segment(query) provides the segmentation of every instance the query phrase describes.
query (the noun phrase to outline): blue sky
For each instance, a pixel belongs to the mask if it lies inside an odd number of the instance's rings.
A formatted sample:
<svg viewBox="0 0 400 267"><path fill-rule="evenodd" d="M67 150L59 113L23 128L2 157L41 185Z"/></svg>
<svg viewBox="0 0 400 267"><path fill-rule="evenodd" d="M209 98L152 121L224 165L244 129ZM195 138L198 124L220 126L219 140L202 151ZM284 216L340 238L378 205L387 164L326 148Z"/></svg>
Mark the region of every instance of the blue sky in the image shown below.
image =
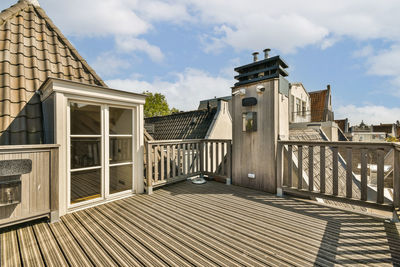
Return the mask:
<svg viewBox="0 0 400 267"><path fill-rule="evenodd" d="M273 54L280 54L289 65L289 81L302 82L308 91L321 90L331 83L335 118L348 117L352 124L359 123L362 119L368 123L393 122L400 119L400 17L396 16L400 8L400 1L394 0L373 1L369 0L306 0L302 1L292 0L273 1L269 0L230 1L224 0L84 0L39 0L42 7L83 56L101 76L110 87L138 92L148 90L165 94L170 105L182 110L196 109L199 101L206 98L228 95L233 84L234 67L252 62L251 52L271 48ZM17 0L1 0L0 9L6 9Z"/></svg>

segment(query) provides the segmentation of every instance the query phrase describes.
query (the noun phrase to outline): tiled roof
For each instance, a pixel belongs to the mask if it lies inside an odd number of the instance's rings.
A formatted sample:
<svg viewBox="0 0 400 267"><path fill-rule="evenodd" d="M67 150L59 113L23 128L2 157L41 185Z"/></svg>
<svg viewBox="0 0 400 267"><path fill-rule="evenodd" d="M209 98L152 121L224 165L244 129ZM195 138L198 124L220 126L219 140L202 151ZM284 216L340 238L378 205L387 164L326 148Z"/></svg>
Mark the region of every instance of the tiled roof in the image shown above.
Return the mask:
<svg viewBox="0 0 400 267"><path fill-rule="evenodd" d="M328 94L328 90L320 90L322 91L309 92L309 93L311 100L311 121L313 122L317 122L324 121L324 111L327 107L325 106L326 102L326 98Z"/></svg>
<svg viewBox="0 0 400 267"><path fill-rule="evenodd" d="M102 86L107 86L75 49L39 6L35 6L23 0L0 13L0 145L19 144L34 144L42 142L42 110L39 96L35 93L47 78L51 77L91 84Z"/></svg>
<svg viewBox="0 0 400 267"><path fill-rule="evenodd" d="M198 110L186 112L176 113L171 115L165 116L146 118L145 121L145 126L150 126L154 125L154 132L150 132L148 133L156 140L201 139L205 138L208 131L211 125L217 110L217 107L209 110Z"/></svg>

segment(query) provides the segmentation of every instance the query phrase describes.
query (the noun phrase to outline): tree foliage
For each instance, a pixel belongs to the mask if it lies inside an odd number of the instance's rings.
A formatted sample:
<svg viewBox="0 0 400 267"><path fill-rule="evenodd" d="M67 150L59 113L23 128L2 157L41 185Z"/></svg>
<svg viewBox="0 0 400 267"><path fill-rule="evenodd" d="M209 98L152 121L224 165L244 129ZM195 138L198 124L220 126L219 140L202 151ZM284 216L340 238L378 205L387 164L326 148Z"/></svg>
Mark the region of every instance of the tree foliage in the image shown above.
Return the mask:
<svg viewBox="0 0 400 267"><path fill-rule="evenodd" d="M165 96L163 94L159 93L144 92L147 96L146 101L144 107L144 115L147 119L147 117L162 116L169 115L173 113L179 112L179 110L175 108L170 109Z"/></svg>

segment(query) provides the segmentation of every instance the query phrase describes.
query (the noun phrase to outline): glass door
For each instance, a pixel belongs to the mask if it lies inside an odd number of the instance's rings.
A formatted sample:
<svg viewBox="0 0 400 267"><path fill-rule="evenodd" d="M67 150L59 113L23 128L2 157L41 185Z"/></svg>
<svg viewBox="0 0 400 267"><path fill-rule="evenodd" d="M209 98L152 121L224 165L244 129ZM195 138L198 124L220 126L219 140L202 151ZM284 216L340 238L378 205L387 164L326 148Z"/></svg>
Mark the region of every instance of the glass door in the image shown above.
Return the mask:
<svg viewBox="0 0 400 267"><path fill-rule="evenodd" d="M102 120L102 109L100 105L87 104L71 102L70 105L70 153L70 203L72 205L103 197L102 158L102 131L103 127Z"/></svg>
<svg viewBox="0 0 400 267"><path fill-rule="evenodd" d="M128 191L132 191L133 187L133 132L133 110L113 107L109 107L108 111L109 117L109 149L108 174L109 178L108 183L108 194L114 194Z"/></svg>

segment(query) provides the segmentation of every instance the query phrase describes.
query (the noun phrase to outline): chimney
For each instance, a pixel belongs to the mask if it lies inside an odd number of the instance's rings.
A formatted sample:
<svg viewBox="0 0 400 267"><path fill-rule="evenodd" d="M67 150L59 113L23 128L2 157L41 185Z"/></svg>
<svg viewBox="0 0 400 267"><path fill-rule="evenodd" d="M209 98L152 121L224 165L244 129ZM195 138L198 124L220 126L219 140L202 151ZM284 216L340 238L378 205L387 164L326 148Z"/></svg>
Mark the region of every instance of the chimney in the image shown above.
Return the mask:
<svg viewBox="0 0 400 267"><path fill-rule="evenodd" d="M39 0L20 0L17 2L27 2L28 4L32 4L34 6L40 7L40 5L38 1Z"/></svg>
<svg viewBox="0 0 400 267"><path fill-rule="evenodd" d="M258 55L259 53L258 52L254 52L253 54L252 52L253 57L253 61L256 62L258 61Z"/></svg>
<svg viewBox="0 0 400 267"><path fill-rule="evenodd" d="M269 57L269 52L272 50L268 48L263 50L265 59L268 59Z"/></svg>
<svg viewBox="0 0 400 267"><path fill-rule="evenodd" d="M327 90L330 91L331 89L331 87L328 83L327 88Z"/></svg>

